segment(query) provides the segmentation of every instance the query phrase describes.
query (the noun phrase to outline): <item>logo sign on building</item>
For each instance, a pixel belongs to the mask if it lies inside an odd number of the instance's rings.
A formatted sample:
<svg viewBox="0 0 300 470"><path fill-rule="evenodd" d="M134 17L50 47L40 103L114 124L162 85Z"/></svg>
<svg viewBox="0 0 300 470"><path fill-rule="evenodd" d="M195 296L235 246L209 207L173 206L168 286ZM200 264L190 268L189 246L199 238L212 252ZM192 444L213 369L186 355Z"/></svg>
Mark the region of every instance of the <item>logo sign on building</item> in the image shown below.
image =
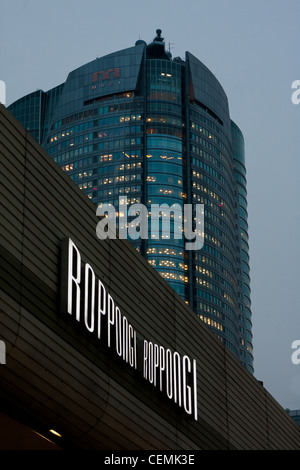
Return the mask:
<svg viewBox="0 0 300 470"><path fill-rule="evenodd" d="M84 328L105 346L107 353L120 358L127 366L139 372L145 380L175 403L178 407L182 408L197 421L197 369L196 360L146 338L141 337L128 317L124 314L101 280L95 276L95 272L91 264L83 261L81 254L71 238L65 238L62 244L62 258L61 311L72 316L74 322L81 323Z"/></svg>
<svg viewBox="0 0 300 470"><path fill-rule="evenodd" d="M100 77L100 81L109 80L113 78L120 78L120 68L112 68L114 69L109 69L100 71L93 73L92 78L92 82L94 83L99 81L99 77Z"/></svg>
<svg viewBox="0 0 300 470"><path fill-rule="evenodd" d="M115 79L119 79L120 77L121 75L120 68L110 68L112 69L108 69L95 72L92 75L92 82L93 84L92 89L97 89L97 85L98 83L101 88L103 88L108 85L111 86L117 83L119 86L120 84L120 79L116 83Z"/></svg>

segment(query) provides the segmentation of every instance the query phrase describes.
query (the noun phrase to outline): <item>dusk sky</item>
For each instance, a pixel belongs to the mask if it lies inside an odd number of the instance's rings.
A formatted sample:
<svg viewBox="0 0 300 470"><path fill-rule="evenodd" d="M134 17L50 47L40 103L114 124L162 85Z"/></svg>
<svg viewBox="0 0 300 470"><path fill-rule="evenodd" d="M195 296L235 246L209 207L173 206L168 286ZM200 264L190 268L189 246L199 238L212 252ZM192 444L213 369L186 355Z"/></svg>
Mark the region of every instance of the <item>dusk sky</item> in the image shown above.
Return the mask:
<svg viewBox="0 0 300 470"><path fill-rule="evenodd" d="M48 90L65 81L70 71L96 58L134 45L138 38L150 43L153 39L157 28L162 29L162 35L173 56L184 57L187 50L204 63L215 75L223 87L228 97L231 117L242 130L245 141L248 188L248 200L254 358L255 376L284 408L300 409L300 366L292 363L292 342L300 339L300 275L300 181L300 105L292 102L292 82L300 79L299 45L300 41L300 0L147 0L84 0L0 0L0 79L6 82L6 105L37 89Z"/></svg>

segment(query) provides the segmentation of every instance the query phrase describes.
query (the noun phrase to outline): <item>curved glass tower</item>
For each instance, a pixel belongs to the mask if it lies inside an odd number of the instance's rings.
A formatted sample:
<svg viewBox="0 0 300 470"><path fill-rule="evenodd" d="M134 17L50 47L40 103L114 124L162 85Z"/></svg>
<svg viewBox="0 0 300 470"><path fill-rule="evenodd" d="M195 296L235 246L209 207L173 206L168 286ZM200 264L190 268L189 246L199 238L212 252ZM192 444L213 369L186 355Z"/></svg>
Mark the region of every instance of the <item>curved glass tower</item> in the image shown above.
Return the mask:
<svg viewBox="0 0 300 470"><path fill-rule="evenodd" d="M239 326L242 346L241 351L246 362L253 363L252 327L251 316L250 283L249 248L248 223L247 203L246 174L244 144L244 139L240 130L232 120L232 141L234 170L237 190L239 212L237 217L239 232L239 246L237 262L237 276L239 304L238 302L240 326Z"/></svg>
<svg viewBox="0 0 300 470"><path fill-rule="evenodd" d="M228 102L225 92L213 73L199 60L187 51L184 60L178 57L173 58L166 48L159 29L157 35L149 45L140 40L132 47L99 58L71 72L64 83L47 92L40 91L27 95L11 105L9 109L24 126L30 130L51 156L70 176L95 204L109 203L117 209L139 203L147 207L149 216L156 207L162 216L169 216L171 232L183 222L183 212L178 209L187 204L204 206L204 245L201 250L187 251L183 237L165 236L161 230L162 219L156 226L149 227L148 237L130 240L137 249L245 366L253 373L246 178L243 134L230 117Z"/></svg>

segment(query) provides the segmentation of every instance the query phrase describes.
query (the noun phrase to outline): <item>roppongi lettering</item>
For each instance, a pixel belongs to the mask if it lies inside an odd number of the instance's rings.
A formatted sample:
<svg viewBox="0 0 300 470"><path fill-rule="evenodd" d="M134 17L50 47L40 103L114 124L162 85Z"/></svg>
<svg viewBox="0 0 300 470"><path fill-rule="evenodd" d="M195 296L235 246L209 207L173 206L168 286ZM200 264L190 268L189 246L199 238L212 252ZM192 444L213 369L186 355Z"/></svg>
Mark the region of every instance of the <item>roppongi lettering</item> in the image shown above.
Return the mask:
<svg viewBox="0 0 300 470"><path fill-rule="evenodd" d="M78 249L70 238L63 241L62 264L62 311L66 312L75 317L76 321L82 322L87 330L91 333L96 334L98 339L106 342L107 346L114 349L118 355L133 368L137 369L136 342L136 332L128 321L126 317L122 316L120 309L116 306L113 298L107 291L101 280L96 278L93 268L87 263L82 264L81 255Z"/></svg>
<svg viewBox="0 0 300 470"><path fill-rule="evenodd" d="M185 411L189 414L194 414L195 421L197 419L197 394L196 371L196 360L191 361L187 355L181 356L177 351L173 352L169 349L165 349L163 346L144 340L143 371L143 377L155 386L159 386L160 391L165 391L169 399L172 399L179 407L183 406ZM188 384L188 374L192 374L192 381Z"/></svg>
<svg viewBox="0 0 300 470"><path fill-rule="evenodd" d="M143 338L138 338L137 332L126 316L122 314L121 310L100 279L96 276L91 264L83 262L79 250L71 239L67 237L62 244L62 259L61 308L62 312L67 313L73 317L77 322L82 324L87 331L92 334L114 354L126 363L130 367L142 373L144 379L164 394L178 406L183 408L186 413L197 420L197 373L196 360L192 360L186 355L181 355L177 352Z"/></svg>

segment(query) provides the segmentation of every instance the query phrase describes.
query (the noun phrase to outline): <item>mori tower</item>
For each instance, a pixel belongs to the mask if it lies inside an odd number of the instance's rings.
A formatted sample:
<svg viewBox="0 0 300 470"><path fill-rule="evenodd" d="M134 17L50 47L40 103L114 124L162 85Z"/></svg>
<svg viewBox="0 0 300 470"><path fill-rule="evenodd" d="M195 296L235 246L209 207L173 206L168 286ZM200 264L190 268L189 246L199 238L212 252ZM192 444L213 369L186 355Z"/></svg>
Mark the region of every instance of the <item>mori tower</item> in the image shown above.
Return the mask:
<svg viewBox="0 0 300 470"><path fill-rule="evenodd" d="M249 266L246 175L243 134L230 117L227 95L213 73L198 59L187 51L184 58L175 57L166 49L161 30L157 30L155 39L148 44L140 39L133 46L96 59L70 72L65 82L46 92L39 90L20 98L7 108L36 139L57 163L96 205L107 203L117 208L122 200L131 205L138 203L150 208L154 204L202 206L204 210L204 244L200 250L187 250L184 238L142 237L131 241L136 248L192 309L201 321L205 322L249 371L253 373L252 333Z"/></svg>

